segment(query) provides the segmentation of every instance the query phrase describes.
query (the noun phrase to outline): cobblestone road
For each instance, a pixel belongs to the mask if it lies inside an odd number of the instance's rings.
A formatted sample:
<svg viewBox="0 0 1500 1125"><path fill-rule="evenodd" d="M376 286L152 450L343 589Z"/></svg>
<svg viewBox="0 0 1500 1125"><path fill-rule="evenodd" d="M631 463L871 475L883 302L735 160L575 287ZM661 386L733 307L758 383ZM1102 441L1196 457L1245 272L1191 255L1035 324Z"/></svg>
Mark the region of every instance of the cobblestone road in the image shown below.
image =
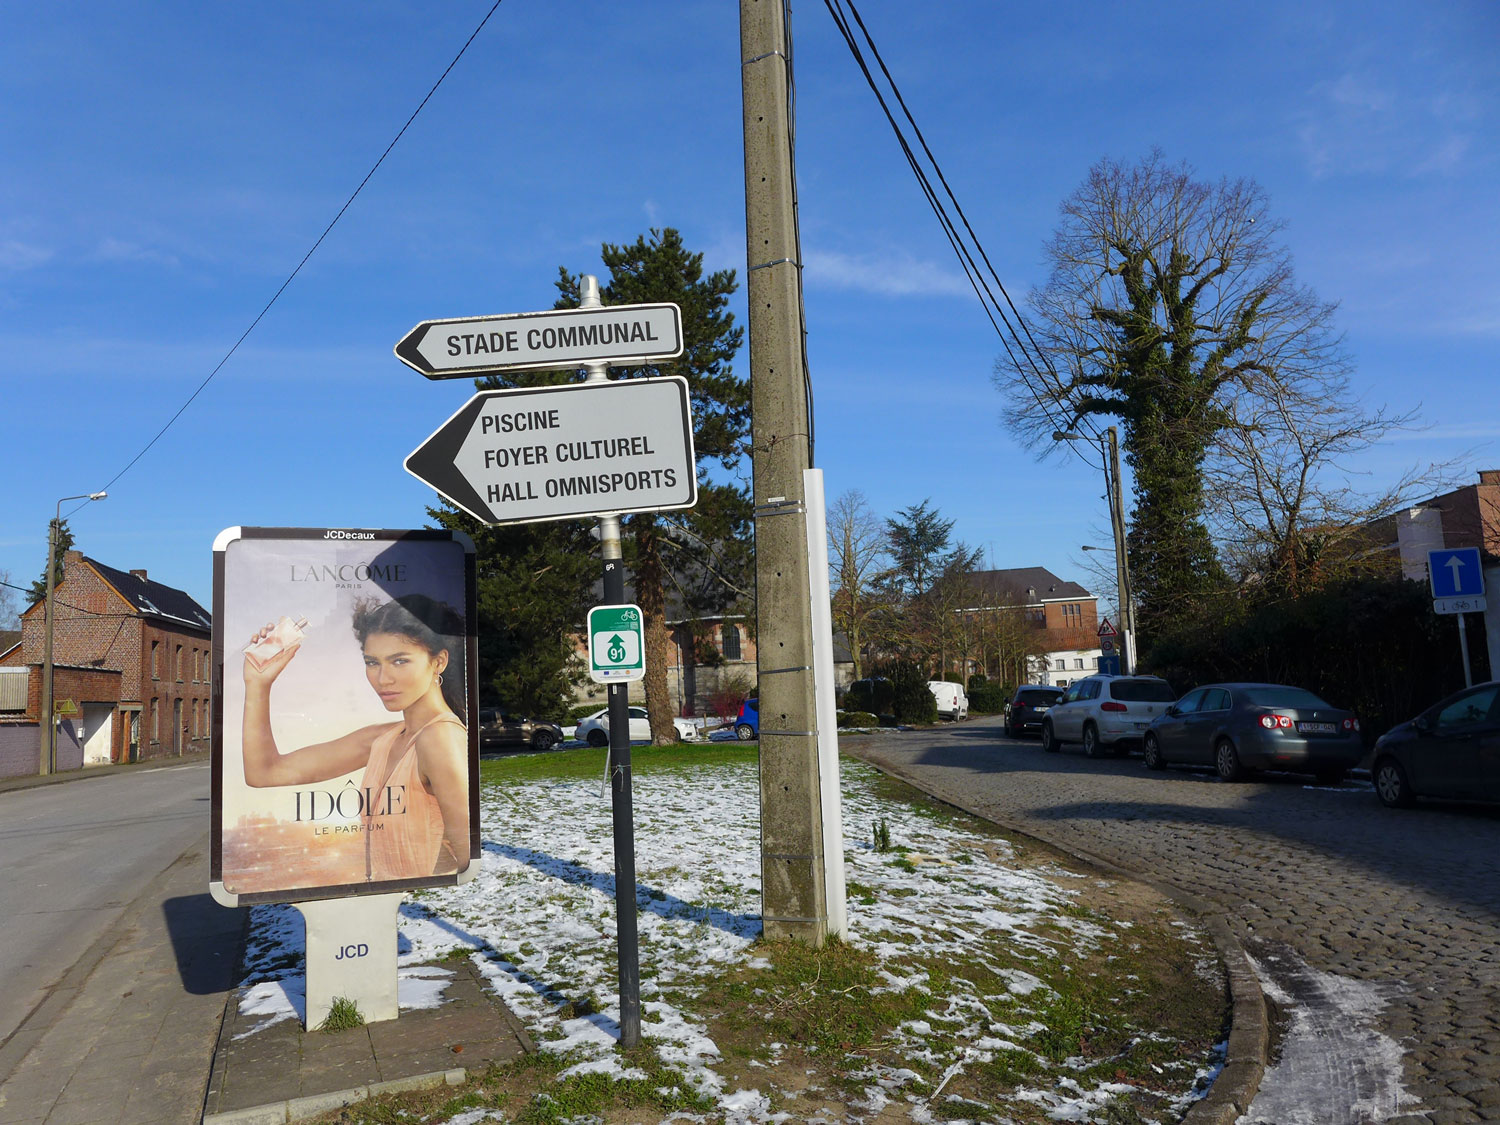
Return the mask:
<svg viewBox="0 0 1500 1125"><path fill-rule="evenodd" d="M1401 1081L1410 1100L1394 1112L1345 1073L1310 1073L1291 1056L1270 1072L1248 1119L1290 1125L1298 1119L1328 1125L1369 1122L1500 1123L1500 810L1465 806L1421 806L1414 810L1387 810L1366 784L1351 781L1336 789L1316 788L1292 776L1262 776L1244 783L1222 784L1208 771L1146 772L1138 758L1088 760L1074 745L1049 756L1035 742L1004 739L998 721L978 720L952 727L843 741L844 752L897 768L931 792L1001 823L1170 884L1222 907L1253 955L1297 1004L1317 1009L1342 981L1359 982L1342 991L1378 997L1372 1026L1401 1045ZM1320 1091L1344 1112L1312 1108L1307 1101ZM1332 1008L1312 1015L1329 1023L1343 1018ZM1275 1109L1298 1101L1303 1110Z"/></svg>

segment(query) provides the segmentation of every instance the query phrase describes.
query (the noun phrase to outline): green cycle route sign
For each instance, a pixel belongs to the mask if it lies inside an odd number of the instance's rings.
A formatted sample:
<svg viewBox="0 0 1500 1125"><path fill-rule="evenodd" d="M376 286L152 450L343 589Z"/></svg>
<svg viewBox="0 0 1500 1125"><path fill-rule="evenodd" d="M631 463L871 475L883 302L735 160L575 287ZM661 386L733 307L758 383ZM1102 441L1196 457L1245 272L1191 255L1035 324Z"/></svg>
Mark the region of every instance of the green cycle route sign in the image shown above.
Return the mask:
<svg viewBox="0 0 1500 1125"><path fill-rule="evenodd" d="M594 682L607 684L638 681L644 679L644 644L642 614L637 605L594 606L589 612L587 625L590 662L590 677Z"/></svg>

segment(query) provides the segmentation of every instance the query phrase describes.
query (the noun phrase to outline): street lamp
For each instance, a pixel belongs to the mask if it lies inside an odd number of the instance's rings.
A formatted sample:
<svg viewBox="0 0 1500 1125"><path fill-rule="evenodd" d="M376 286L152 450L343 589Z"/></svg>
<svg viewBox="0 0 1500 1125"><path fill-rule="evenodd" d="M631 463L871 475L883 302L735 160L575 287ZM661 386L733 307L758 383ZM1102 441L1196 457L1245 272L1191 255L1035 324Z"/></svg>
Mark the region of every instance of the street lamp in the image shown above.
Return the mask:
<svg viewBox="0 0 1500 1125"><path fill-rule="evenodd" d="M45 577L44 628L45 632L40 726L44 732L39 753L39 773L45 775L56 771L55 749L56 731L54 714L53 682L54 611L53 604L56 552L62 504L70 500L98 501L108 497L105 491L60 498L57 502L54 518L49 525L49 545Z"/></svg>
<svg viewBox="0 0 1500 1125"><path fill-rule="evenodd" d="M1098 438L1102 455L1108 501L1115 546L1117 589L1122 639L1122 671L1131 675L1135 669L1135 620L1131 593L1123 514L1123 504L1120 476L1117 427L1109 426L1104 436ZM1053 431L1053 441L1087 441L1092 439L1072 431ZM1082 550L1099 550L1104 549L1085 545Z"/></svg>

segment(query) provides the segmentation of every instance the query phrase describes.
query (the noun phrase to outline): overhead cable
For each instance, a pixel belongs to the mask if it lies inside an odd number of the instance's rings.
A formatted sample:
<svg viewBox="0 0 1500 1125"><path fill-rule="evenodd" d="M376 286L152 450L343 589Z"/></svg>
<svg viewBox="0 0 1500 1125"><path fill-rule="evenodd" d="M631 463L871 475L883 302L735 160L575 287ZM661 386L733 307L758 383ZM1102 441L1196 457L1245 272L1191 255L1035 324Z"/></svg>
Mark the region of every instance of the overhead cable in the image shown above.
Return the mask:
<svg viewBox="0 0 1500 1125"><path fill-rule="evenodd" d="M299 262L240 336L216 365L160 429L100 491L107 490L136 464L165 434L210 383L265 316L327 237L415 120L498 8L503 0L494 0L493 4L373 165ZM79 504L69 515L83 506Z"/></svg>

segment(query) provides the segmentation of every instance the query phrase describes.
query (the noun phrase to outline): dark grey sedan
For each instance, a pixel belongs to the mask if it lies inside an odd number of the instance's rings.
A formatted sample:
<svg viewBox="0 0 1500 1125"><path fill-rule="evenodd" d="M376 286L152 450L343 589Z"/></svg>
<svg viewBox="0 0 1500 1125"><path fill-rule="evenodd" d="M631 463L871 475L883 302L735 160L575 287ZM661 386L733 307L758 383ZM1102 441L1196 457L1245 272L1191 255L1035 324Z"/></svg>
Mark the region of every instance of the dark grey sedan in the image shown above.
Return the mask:
<svg viewBox="0 0 1500 1125"><path fill-rule="evenodd" d="M1442 700L1415 718L1386 732L1376 743L1371 773L1377 794L1384 804L1394 807L1408 807L1420 796L1482 801L1500 801L1500 683L1492 682L1472 687Z"/></svg>
<svg viewBox="0 0 1500 1125"><path fill-rule="evenodd" d="M1271 769L1312 773L1324 784L1337 784L1364 754L1359 721L1352 712L1336 708L1302 688L1270 684L1232 683L1203 686L1185 695L1151 723L1143 737L1143 758L1148 769L1159 770L1169 763L1213 765L1222 780L1238 780L1248 769Z"/></svg>

